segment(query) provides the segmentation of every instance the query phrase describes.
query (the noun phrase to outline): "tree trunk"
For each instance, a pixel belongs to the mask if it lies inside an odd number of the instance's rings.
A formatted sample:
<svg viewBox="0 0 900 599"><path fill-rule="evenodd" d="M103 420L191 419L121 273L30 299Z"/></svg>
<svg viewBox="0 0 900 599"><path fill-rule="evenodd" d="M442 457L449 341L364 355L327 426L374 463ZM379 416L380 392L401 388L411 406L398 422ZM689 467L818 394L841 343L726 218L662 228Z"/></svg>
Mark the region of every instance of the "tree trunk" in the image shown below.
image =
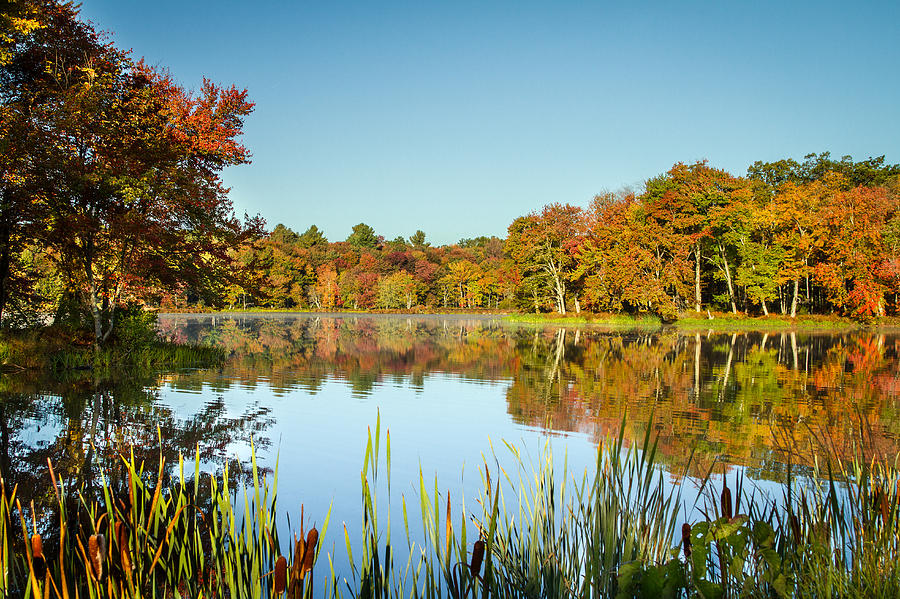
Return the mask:
<svg viewBox="0 0 900 599"><path fill-rule="evenodd" d="M723 247L720 243L719 248L720 254L723 264L724 270L731 307L733 314L737 314L735 295L728 261Z"/></svg>
<svg viewBox="0 0 900 599"><path fill-rule="evenodd" d="M799 277L793 281L793 296L791 304L790 317L795 319L796 315L798 302L799 290Z"/></svg>
<svg viewBox="0 0 900 599"><path fill-rule="evenodd" d="M761 306L764 314L767 318L769 315L769 311L768 311L765 299L761 299Z"/></svg>
<svg viewBox="0 0 900 599"><path fill-rule="evenodd" d="M9 294L9 278L11 259L10 236L10 226L3 226L0 230L0 322L1 324Z"/></svg>
<svg viewBox="0 0 900 599"><path fill-rule="evenodd" d="M699 242L695 247L694 251L695 259L695 312L701 312L701 275L700 271L701 253Z"/></svg>

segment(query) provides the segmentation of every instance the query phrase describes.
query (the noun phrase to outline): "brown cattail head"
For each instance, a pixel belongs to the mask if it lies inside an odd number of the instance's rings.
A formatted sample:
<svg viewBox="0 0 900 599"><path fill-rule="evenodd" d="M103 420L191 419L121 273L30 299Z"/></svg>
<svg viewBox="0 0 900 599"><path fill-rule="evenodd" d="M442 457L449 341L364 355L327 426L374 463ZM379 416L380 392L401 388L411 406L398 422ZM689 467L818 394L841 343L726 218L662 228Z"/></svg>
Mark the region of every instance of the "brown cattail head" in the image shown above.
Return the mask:
<svg viewBox="0 0 900 599"><path fill-rule="evenodd" d="M722 490L720 499L721 503L721 515L730 521L733 515L731 490L728 487L726 483Z"/></svg>
<svg viewBox="0 0 900 599"><path fill-rule="evenodd" d="M314 565L314 559L316 550L316 546L318 542L318 533L317 529L313 527L309 531L307 535L306 544L304 554L303 569L304 573L312 570Z"/></svg>
<svg viewBox="0 0 900 599"><path fill-rule="evenodd" d="M470 567L470 572L472 577L475 577L479 575L484 556L485 545L483 541L480 539L474 543Z"/></svg>
<svg viewBox="0 0 900 599"><path fill-rule="evenodd" d="M42 539L40 534L34 534L31 538L32 554L33 558L43 557L42 544Z"/></svg>
<svg viewBox="0 0 900 599"><path fill-rule="evenodd" d="M104 571L104 563L106 551L106 541L104 535L100 534L90 535L88 546L88 556L91 568L91 573L98 582L103 579Z"/></svg>
<svg viewBox="0 0 900 599"><path fill-rule="evenodd" d="M117 521L115 527L116 539L119 550L121 566L123 571L128 572L134 568L130 558L130 552L128 542L128 532L123 521Z"/></svg>
<svg viewBox="0 0 900 599"><path fill-rule="evenodd" d="M38 580L43 580L46 574L47 569L46 565L46 561L43 555L42 546L42 540L40 534L35 534L31 537L32 555L32 565L35 575Z"/></svg>
<svg viewBox="0 0 900 599"><path fill-rule="evenodd" d="M293 557L292 572L291 578L292 584L301 582L305 573L302 568L305 555L305 542L302 537L295 540L295 548Z"/></svg>
<svg viewBox="0 0 900 599"><path fill-rule="evenodd" d="M276 595L280 595L285 591L287 584L287 559L283 556L279 556L276 562L274 572L274 590Z"/></svg>
<svg viewBox="0 0 900 599"><path fill-rule="evenodd" d="M690 523L684 523L682 527L682 541L684 554L687 559L691 556L691 533L692 531Z"/></svg>
<svg viewBox="0 0 900 599"><path fill-rule="evenodd" d="M883 526L887 527L890 514L890 509L887 494L886 492L882 492L879 497L880 501L880 508L882 519Z"/></svg>
<svg viewBox="0 0 900 599"><path fill-rule="evenodd" d="M795 514L791 513L789 517L790 524L794 538L794 543L799 543L801 536L801 530L799 520Z"/></svg>

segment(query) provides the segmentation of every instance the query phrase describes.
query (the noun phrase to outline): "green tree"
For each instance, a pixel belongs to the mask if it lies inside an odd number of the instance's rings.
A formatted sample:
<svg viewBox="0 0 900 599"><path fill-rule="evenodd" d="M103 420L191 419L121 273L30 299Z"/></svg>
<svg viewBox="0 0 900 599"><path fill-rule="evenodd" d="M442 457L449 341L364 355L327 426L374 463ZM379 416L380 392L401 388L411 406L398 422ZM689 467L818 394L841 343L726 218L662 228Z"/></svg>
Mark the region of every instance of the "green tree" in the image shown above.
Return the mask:
<svg viewBox="0 0 900 599"><path fill-rule="evenodd" d="M429 246L430 244L426 242L426 234L421 230L417 230L409 239L410 244L415 248L420 249Z"/></svg>
<svg viewBox="0 0 900 599"><path fill-rule="evenodd" d="M379 279L377 305L382 308L392 309L403 308L410 309L418 303L419 285L415 278L406 271L398 271Z"/></svg>
<svg viewBox="0 0 900 599"><path fill-rule="evenodd" d="M354 247L365 248L373 248L377 247L379 241L372 227L364 223L360 223L352 227L352 233L345 241Z"/></svg>
<svg viewBox="0 0 900 599"><path fill-rule="evenodd" d="M304 233L300 235L298 242L303 248L311 248L317 246L323 246L328 243L327 239L323 233L318 229L316 225L311 225Z"/></svg>

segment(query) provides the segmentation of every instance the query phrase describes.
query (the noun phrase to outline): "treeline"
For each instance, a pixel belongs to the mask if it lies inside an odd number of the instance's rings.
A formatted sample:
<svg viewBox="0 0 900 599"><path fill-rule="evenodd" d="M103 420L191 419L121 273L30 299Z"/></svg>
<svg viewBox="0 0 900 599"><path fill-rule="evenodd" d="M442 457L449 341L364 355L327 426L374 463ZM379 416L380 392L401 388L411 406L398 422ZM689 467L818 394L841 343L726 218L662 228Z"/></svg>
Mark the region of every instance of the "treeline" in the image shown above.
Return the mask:
<svg viewBox="0 0 900 599"><path fill-rule="evenodd" d="M646 182L641 192L624 191L596 196L588 208L554 203L512 222L506 239L481 237L433 248L422 231L387 241L362 222L345 241L329 242L315 225L300 234L280 224L268 235L239 247L235 255L251 276L250 284L232 285L214 304L236 307L331 309L494 308L546 311L654 312L669 320L681 312L713 310L759 314L837 313L853 317L880 316L897 311L900 268L899 165L886 164L883 156L855 162L849 156L836 161L827 153L809 155L802 161L755 162L742 177L699 163L674 165L669 171ZM190 307L199 299L186 294L162 297L163 306Z"/></svg>
<svg viewBox="0 0 900 599"><path fill-rule="evenodd" d="M900 229L897 217L900 165L886 164L883 156L860 161L814 153L801 161L756 162L740 177L702 163L677 164L638 190L600 194L587 208L555 203L513 221L505 238L480 237L438 247L429 244L423 231L389 241L361 222L346 240L330 242L314 225L301 233L280 225L265 234L261 218L236 219L220 176L223 168L248 162L249 153L240 141L244 121L253 108L246 91L205 81L197 92L178 86L167 72L151 67L110 43L68 3L57 0L16 0L0 6L0 323L45 322L47 316L90 329L98 346L111 336L120 306L128 304L168 308L387 309L516 309L530 311L650 312L669 320L686 311L720 310L758 314L836 313L857 318L897 313Z"/></svg>

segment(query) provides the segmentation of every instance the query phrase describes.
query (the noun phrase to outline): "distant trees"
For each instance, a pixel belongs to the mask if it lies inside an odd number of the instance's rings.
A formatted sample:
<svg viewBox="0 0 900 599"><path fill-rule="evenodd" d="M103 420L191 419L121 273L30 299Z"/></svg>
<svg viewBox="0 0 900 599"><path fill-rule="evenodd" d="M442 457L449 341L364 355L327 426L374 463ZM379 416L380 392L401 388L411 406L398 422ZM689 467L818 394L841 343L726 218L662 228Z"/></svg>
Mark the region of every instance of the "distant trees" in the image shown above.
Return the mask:
<svg viewBox="0 0 900 599"><path fill-rule="evenodd" d="M897 313L900 278L900 224L898 217L898 168L879 159L829 161L827 154L809 156L805 162L755 163L745 178L709 166L705 161L677 165L647 182L641 193L626 191L598 195L587 208L555 203L513 220L505 240L495 237L462 238L457 244L432 247L421 230L407 239L385 240L366 224L356 225L346 242L329 243L314 225L300 236L280 224L268 236L240 250L253 258L241 259L261 273L261 281L243 290L252 305L279 307L307 306L316 309L411 309L421 305L437 308L508 308L565 313L569 311L652 312L673 320L680 312L710 309L796 316L799 312L834 312L861 317ZM823 170L822 165L837 165L842 172Z"/></svg>

